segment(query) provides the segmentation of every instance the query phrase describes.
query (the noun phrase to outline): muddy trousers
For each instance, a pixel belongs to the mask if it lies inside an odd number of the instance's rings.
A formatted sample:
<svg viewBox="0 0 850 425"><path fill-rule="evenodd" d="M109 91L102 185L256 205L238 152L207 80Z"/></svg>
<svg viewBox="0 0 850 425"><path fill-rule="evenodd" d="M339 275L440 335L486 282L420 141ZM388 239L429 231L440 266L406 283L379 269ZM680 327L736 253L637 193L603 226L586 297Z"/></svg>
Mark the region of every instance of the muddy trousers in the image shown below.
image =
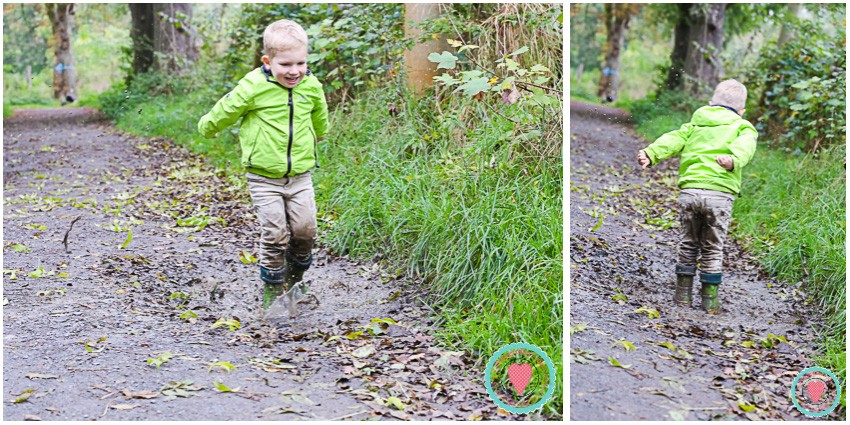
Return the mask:
<svg viewBox="0 0 850 425"><path fill-rule="evenodd" d="M680 194L679 199L681 229L678 253L678 261L680 265L694 266L699 263L700 274L722 274L723 247L730 222L734 195L718 191L698 189L683 189Z"/></svg>
<svg viewBox="0 0 850 425"><path fill-rule="evenodd" d="M259 259L259 266L268 270L280 270L284 265L286 260L299 265L303 272L310 264L312 259L311 252L317 236L316 207L310 171L295 176L276 179L268 178L251 173L247 173L248 186L261 227Z"/></svg>

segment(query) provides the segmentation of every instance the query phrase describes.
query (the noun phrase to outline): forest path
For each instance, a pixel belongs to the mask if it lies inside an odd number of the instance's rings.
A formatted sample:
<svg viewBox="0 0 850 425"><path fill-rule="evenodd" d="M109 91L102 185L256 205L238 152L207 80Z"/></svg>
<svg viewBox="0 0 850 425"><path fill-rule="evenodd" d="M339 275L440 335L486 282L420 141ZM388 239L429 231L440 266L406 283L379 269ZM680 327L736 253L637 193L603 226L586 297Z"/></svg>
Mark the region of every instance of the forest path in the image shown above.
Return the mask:
<svg viewBox="0 0 850 425"><path fill-rule="evenodd" d="M240 252L257 253L257 228L243 176L227 177L167 140L139 138L118 132L92 108L22 110L4 121L4 218L3 335L4 419L107 420L405 419L504 418L485 394L481 370L471 365L470 354L437 347L428 316L410 285L378 263L359 263L316 249L313 266L305 275L322 304L302 312L296 320L271 323L259 319L260 283L256 264L243 264ZM150 359L168 360L155 369Z"/></svg>
<svg viewBox="0 0 850 425"><path fill-rule="evenodd" d="M805 295L796 288L781 285L761 274L756 263L734 242L727 243L724 254L724 282L719 288L722 310L718 315L706 315L699 309L698 278L694 285L695 295L693 308L675 306L672 299L678 237L677 160L673 159L651 169L641 170L635 158L638 150L650 144L635 134L623 110L571 101L570 130L570 201L571 313L570 420L612 420L805 419L793 406L788 393L796 373L812 365L812 321L803 307ZM627 351L626 342L631 343L636 349ZM611 357L624 367L614 366ZM650 318L655 309L659 317Z"/></svg>

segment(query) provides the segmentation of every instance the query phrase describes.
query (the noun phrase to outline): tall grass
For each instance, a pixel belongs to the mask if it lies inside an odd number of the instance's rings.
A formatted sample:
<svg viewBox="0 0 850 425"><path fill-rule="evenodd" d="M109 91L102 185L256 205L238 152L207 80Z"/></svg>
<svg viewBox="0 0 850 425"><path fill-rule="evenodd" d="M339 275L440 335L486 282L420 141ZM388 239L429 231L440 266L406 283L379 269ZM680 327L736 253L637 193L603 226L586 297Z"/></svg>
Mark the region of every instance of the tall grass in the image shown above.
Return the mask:
<svg viewBox="0 0 850 425"><path fill-rule="evenodd" d="M476 107L475 101L466 101L464 107L475 108L474 119L487 125L457 122L434 113L429 100L407 103L404 114L392 120L373 108L390 100L377 91L353 104L348 112L338 109L333 118L333 144L323 147L328 169L316 175L317 193L330 227L323 240L338 251L360 256L381 252L430 284L432 306L443 317L441 336L485 357L505 344L520 341L537 345L552 356L560 372L562 339L562 168L560 160L551 159L530 165L521 158L519 150L512 151L502 129L508 126L507 120ZM458 125L466 128L466 142L461 144L450 136ZM562 390L559 385L550 409L561 410Z"/></svg>

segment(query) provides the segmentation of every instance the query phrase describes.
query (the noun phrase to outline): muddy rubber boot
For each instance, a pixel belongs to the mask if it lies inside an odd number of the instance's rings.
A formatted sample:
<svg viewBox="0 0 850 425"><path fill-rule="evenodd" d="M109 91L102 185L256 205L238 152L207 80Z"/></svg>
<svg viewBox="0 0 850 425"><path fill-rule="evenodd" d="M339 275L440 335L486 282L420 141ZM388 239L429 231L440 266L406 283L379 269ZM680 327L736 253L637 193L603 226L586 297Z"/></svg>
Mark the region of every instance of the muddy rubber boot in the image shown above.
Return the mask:
<svg viewBox="0 0 850 425"><path fill-rule="evenodd" d="M696 266L692 266L677 264L675 267L675 271L677 276L677 280L673 299L676 304L686 306L692 306L692 300L693 280L696 273Z"/></svg>
<svg viewBox="0 0 850 425"><path fill-rule="evenodd" d="M700 281L702 285L701 291L702 305L703 310L709 314L718 314L720 307L718 293L718 287L722 280L722 273L716 273L710 274L704 273L700 273Z"/></svg>
<svg viewBox="0 0 850 425"><path fill-rule="evenodd" d="M297 313L297 303L304 298L305 298L309 290L308 286L303 281L303 274L312 265L312 253L306 260L300 261L291 251L287 251L286 256L286 268L285 280L287 289L287 299L290 312L290 317L294 317Z"/></svg>
<svg viewBox="0 0 850 425"><path fill-rule="evenodd" d="M277 269L268 269L260 265L260 277L264 284L264 288L262 306L263 310L268 310L275 300L283 294L285 290L285 276L286 272L284 267Z"/></svg>

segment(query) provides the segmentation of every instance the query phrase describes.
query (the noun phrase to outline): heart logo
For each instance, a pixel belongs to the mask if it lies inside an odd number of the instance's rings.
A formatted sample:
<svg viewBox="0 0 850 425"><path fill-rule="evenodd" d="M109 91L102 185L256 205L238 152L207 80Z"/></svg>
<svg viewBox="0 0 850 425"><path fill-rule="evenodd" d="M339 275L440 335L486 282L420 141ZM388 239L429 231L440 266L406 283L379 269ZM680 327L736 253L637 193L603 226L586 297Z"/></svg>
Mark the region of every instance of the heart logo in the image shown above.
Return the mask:
<svg viewBox="0 0 850 425"><path fill-rule="evenodd" d="M511 364L508 368L508 373L510 381L519 395L522 395L529 383L532 377L532 367L528 364Z"/></svg>
<svg viewBox="0 0 850 425"><path fill-rule="evenodd" d="M812 381L807 384L807 391L814 403L818 403L820 399L825 391L826 387L825 383L820 381Z"/></svg>

